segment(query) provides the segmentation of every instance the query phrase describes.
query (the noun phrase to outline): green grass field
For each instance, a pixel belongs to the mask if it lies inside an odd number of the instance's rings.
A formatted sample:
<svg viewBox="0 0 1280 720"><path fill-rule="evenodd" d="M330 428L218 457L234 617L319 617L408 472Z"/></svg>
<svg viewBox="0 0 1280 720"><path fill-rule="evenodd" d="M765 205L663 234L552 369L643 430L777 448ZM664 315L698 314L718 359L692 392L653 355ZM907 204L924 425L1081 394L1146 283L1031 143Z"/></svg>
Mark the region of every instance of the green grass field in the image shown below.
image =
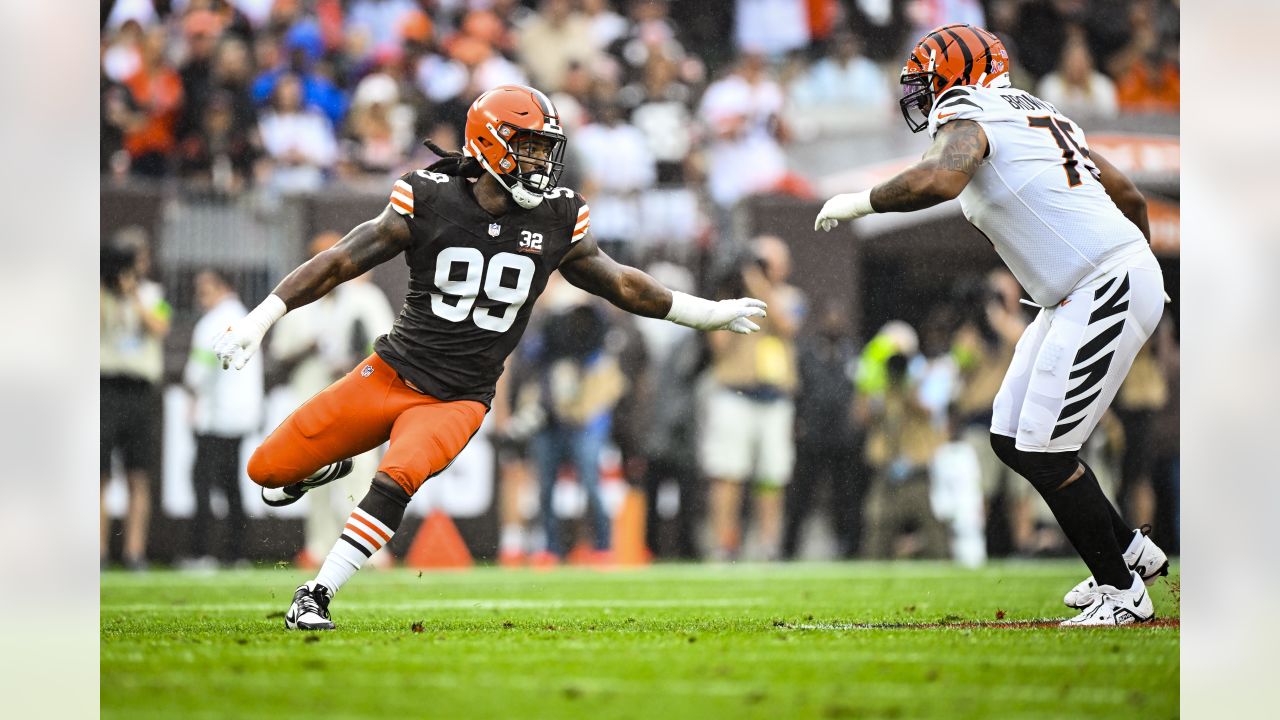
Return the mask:
<svg viewBox="0 0 1280 720"><path fill-rule="evenodd" d="M101 716L115 718L503 718L824 718L901 717L1056 718L1112 713L1149 718L1177 717L1179 709L1179 638L1176 570L1151 591L1161 624L1071 631L1032 622L1068 616L1059 598L1082 574L1079 562L1000 563L975 572L935 563L665 566L623 571L512 571L484 568L462 573L364 572L344 589L331 607L338 631L308 634L284 631L282 617L295 586L311 576L289 569L244 570L211 575L104 573L101 588Z"/></svg>

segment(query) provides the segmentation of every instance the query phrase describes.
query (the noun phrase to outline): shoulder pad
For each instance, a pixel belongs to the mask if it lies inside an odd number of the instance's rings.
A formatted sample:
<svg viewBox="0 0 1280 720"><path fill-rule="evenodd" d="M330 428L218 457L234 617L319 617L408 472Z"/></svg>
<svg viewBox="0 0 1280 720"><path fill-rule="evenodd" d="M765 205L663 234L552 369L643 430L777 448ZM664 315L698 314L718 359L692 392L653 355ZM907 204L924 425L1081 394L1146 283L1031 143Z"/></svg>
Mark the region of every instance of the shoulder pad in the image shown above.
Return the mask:
<svg viewBox="0 0 1280 720"><path fill-rule="evenodd" d="M940 127L947 122L958 119L978 119L985 112L983 100L976 87L966 86L953 88L943 93L934 104L928 118L929 123L928 128L930 137L934 136Z"/></svg>
<svg viewBox="0 0 1280 720"><path fill-rule="evenodd" d="M422 169L404 174L395 182L389 200L392 207L397 213L413 217L417 209L417 203L426 201L434 194L439 186L452 180L450 176Z"/></svg>
<svg viewBox="0 0 1280 720"><path fill-rule="evenodd" d="M546 202L554 212L558 222L573 226L571 237L571 243L575 243L584 238L589 230L589 208L585 197L568 187L559 187L546 194Z"/></svg>

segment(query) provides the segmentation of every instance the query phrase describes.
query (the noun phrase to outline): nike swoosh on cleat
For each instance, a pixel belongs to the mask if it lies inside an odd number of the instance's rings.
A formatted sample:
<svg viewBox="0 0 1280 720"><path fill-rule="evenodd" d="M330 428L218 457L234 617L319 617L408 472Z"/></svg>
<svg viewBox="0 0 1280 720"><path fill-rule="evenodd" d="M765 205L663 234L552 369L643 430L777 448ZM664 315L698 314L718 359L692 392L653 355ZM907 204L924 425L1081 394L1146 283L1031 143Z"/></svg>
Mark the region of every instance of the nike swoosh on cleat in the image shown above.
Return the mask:
<svg viewBox="0 0 1280 720"><path fill-rule="evenodd" d="M1140 597L1133 601L1133 605L1135 608L1139 607L1141 602L1145 598L1146 594L1145 588L1144 588Z"/></svg>

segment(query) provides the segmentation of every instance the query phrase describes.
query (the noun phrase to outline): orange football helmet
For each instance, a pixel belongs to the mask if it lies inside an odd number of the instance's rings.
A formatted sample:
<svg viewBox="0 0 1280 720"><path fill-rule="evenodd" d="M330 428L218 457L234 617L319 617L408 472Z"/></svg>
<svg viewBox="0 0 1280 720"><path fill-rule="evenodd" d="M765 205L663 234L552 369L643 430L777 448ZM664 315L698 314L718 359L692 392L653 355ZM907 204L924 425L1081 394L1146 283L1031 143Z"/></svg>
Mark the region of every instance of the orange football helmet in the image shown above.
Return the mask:
<svg viewBox="0 0 1280 720"><path fill-rule="evenodd" d="M512 194L513 198L522 208L530 209L540 204L547 192L555 188L562 172L565 137L558 113L548 97L538 89L517 85L502 85L485 92L474 101L468 111L464 134L464 153L475 159Z"/></svg>
<svg viewBox="0 0 1280 720"><path fill-rule="evenodd" d="M928 117L934 102L943 92L957 86L976 85L991 87L1009 87L1009 60L1007 50L1000 39L985 29L965 24L953 24L940 27L925 35L914 47L901 73L900 83L903 87L903 97L899 100L903 115L912 132L918 132L928 127ZM920 114L920 120L913 119L913 111Z"/></svg>

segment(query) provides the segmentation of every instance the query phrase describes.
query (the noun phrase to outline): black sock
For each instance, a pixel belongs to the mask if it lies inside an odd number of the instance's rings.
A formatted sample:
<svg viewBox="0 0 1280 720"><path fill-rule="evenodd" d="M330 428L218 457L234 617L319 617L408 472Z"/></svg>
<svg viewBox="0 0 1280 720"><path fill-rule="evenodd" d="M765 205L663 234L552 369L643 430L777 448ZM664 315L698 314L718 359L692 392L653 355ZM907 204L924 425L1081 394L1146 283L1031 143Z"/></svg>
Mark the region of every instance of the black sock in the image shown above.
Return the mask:
<svg viewBox="0 0 1280 720"><path fill-rule="evenodd" d="M1134 528L1126 523L1113 502L1103 494L1107 501L1111 522L1111 526L1118 542L1122 553L1126 550L1133 539ZM1082 460L1078 462L1085 468L1087 474L1096 478L1090 466Z"/></svg>
<svg viewBox="0 0 1280 720"><path fill-rule="evenodd" d="M1125 524L1103 492L1090 468L1081 461L1084 473L1073 482L1059 489L1043 489L1041 493L1068 539L1090 570L1098 584L1111 585L1125 590L1131 586L1130 571L1123 559L1122 554L1132 536L1132 530L1125 527L1126 540L1121 545L1118 535L1120 526Z"/></svg>

